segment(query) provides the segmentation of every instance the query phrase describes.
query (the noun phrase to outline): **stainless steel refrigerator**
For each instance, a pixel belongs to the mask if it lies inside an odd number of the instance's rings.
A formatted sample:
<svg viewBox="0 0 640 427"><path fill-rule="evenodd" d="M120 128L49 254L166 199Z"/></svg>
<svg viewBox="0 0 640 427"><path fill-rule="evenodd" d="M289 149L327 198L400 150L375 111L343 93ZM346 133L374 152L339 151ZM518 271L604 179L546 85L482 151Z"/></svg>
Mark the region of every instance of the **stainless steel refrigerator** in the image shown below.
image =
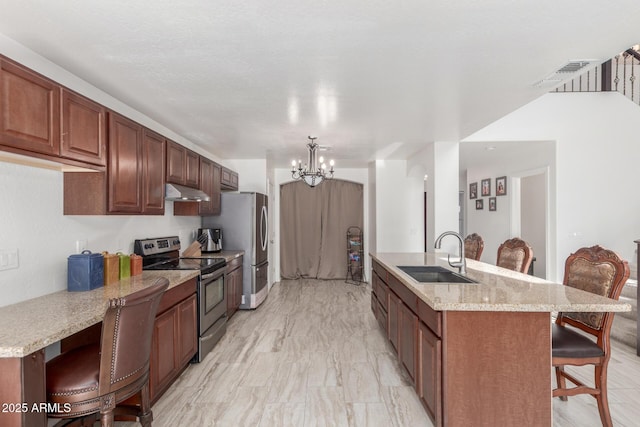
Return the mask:
<svg viewBox="0 0 640 427"><path fill-rule="evenodd" d="M221 202L221 214L217 216L202 217L202 228L221 228L223 250L244 250L243 277L243 292L241 309L255 309L266 299L268 291L268 263L267 196L261 193L249 192L242 192L238 193L222 193Z"/></svg>

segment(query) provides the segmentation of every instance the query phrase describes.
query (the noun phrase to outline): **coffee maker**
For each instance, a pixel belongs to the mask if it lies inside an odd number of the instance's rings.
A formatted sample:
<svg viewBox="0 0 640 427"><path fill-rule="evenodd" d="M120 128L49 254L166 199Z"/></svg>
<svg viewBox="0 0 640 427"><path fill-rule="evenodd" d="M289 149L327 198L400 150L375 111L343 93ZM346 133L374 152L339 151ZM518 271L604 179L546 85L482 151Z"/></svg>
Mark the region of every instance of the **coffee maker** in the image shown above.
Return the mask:
<svg viewBox="0 0 640 427"><path fill-rule="evenodd" d="M201 242L201 248L202 252L220 252L222 249L222 230L219 228L199 228L198 231L198 241Z"/></svg>

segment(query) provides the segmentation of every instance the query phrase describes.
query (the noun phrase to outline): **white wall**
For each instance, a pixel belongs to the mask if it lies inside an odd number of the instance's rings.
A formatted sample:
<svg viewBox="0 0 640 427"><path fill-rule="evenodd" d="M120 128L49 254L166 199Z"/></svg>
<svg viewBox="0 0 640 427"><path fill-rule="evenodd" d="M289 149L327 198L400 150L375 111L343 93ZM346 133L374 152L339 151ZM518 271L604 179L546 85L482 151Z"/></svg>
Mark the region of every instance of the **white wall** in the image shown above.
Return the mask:
<svg viewBox="0 0 640 427"><path fill-rule="evenodd" d="M421 181L421 205L419 211L423 213L423 192L427 191L427 251L433 251L435 239L442 233L446 231L458 231L459 227L458 219L459 211L458 195L459 191L459 142L435 142L427 145L425 149L414 155L408 161L411 176ZM441 251L455 254L458 250L458 243L452 239L447 239L442 242ZM422 246L420 251L425 250ZM426 174L427 179L423 180Z"/></svg>
<svg viewBox="0 0 640 427"><path fill-rule="evenodd" d="M365 268L365 274L367 277L367 281L370 281L369 273L371 268L369 254L370 250L369 235L370 226L369 223L369 210L366 208L370 205L369 198L368 168L361 168L343 169L341 168L335 172L334 178L350 181L363 184L363 197L364 217L363 232L364 236ZM273 263L274 271L274 282L280 280L280 186L285 183L292 181L290 169L285 169L279 168L273 170L274 181L274 186L273 203L271 209L271 213L274 223L274 242L272 246ZM346 256L346 240L345 242L345 258Z"/></svg>
<svg viewBox="0 0 640 427"><path fill-rule="evenodd" d="M423 177L407 177L407 160L376 160L376 197L376 252L423 252Z"/></svg>
<svg viewBox="0 0 640 427"><path fill-rule="evenodd" d="M0 250L18 249L19 255L19 269L0 271L0 306L6 305L57 291L66 289L67 256L76 253L76 240L87 240L87 249L96 252L102 251L132 253L134 239L170 235L179 235L184 248L193 241L195 231L200 225L200 217L173 217L173 202L167 202L165 216L63 216L63 174L55 171L0 162Z"/></svg>
<svg viewBox="0 0 640 427"><path fill-rule="evenodd" d="M549 279L562 280L565 259L578 248L598 244L616 251L627 260L633 260L635 245L632 241L640 237L640 217L636 214L640 209L640 200L636 196L635 172L640 154L640 147L634 123L640 123L640 108L616 92L604 93L582 93L548 94L532 102L473 135L471 141L556 140L556 155L555 182L552 174L550 189L556 192L557 197L552 196L550 210L555 221L551 223L551 235L557 248L554 262L556 266L548 265Z"/></svg>
<svg viewBox="0 0 640 427"><path fill-rule="evenodd" d="M266 159L237 159L228 161L228 167L239 173L239 191L250 192L258 192L264 194L268 194L267 183L267 164Z"/></svg>

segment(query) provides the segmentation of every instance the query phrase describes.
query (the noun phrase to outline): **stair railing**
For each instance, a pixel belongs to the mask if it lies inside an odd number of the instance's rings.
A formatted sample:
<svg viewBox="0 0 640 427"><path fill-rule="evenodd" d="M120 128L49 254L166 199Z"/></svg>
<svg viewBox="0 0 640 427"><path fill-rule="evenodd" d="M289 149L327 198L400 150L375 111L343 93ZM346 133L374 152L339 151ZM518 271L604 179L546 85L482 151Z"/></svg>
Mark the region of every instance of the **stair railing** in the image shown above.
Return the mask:
<svg viewBox="0 0 640 427"><path fill-rule="evenodd" d="M637 45L632 48L628 49L611 59L597 66L556 88L551 92L587 92L616 91L621 93L634 102L640 104L640 45Z"/></svg>

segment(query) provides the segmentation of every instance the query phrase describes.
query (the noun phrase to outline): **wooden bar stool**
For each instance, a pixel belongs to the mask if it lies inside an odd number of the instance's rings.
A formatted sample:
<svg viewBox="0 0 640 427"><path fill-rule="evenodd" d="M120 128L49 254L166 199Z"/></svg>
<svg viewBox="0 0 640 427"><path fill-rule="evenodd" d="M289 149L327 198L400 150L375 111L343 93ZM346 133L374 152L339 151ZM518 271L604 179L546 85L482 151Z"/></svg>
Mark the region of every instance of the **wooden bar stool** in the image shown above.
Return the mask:
<svg viewBox="0 0 640 427"><path fill-rule="evenodd" d="M557 388L553 390L553 397L559 397L563 400L578 394L589 394L596 399L603 426L612 427L607 395L607 369L611 351L610 340L610 332L615 313L561 312L552 326L552 363L555 368L557 383ZM630 273L628 263L613 252L596 245L589 248L581 248L567 258L565 265L564 284L585 291L617 300ZM564 365L574 365L579 366L594 365L594 387L588 386L564 370ZM577 387L566 388L566 379Z"/></svg>
<svg viewBox="0 0 640 427"><path fill-rule="evenodd" d="M514 238L507 240L499 246L497 254L497 266L526 274L533 259L533 251L530 245L520 238Z"/></svg>
<svg viewBox="0 0 640 427"><path fill-rule="evenodd" d="M464 239L465 253L465 258L472 259L478 261L480 260L484 247L484 242L481 236L476 233L472 233Z"/></svg>
<svg viewBox="0 0 640 427"><path fill-rule="evenodd" d="M54 418L64 418L55 426L68 425L91 425L99 418L103 427L112 427L114 423L114 411L118 404L132 397L130 406L118 406L117 413L137 417L144 427L151 426L152 412L150 408L148 384L151 344L156 313L161 298L169 283L166 278L160 278L149 287L122 298L110 300L103 322L100 344L86 345L61 354L46 364L46 393L48 403L57 405L61 412L49 412L48 416Z"/></svg>

